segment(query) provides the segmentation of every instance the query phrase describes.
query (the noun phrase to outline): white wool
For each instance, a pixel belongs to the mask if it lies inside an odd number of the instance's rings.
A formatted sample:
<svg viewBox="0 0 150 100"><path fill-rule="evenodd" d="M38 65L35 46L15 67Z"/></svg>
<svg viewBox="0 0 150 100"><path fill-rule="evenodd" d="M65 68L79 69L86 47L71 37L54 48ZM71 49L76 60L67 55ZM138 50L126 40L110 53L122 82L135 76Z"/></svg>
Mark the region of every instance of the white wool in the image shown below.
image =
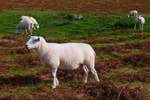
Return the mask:
<svg viewBox="0 0 150 100"><path fill-rule="evenodd" d="M26 44L29 49L34 48L35 48L38 53L39 56L43 62L50 66L51 66L52 69L53 83L52 87L55 88L58 84L58 80L56 76L56 73L58 68L65 69L75 69L82 65L83 66L84 74L84 81L86 84L88 75L88 70L90 70L93 74L94 75L96 80L99 81L99 79L96 71L94 67L95 65L95 53L91 46L89 44L81 43L47 43L43 37L32 36L28 41Z"/></svg>
<svg viewBox="0 0 150 100"><path fill-rule="evenodd" d="M19 23L16 28L16 33L21 33L22 32L27 33L32 35L32 30L34 29L38 29L39 28L39 24L38 23L33 17L27 16L21 16L20 19L21 19Z"/></svg>
<svg viewBox="0 0 150 100"><path fill-rule="evenodd" d="M32 23L31 25L32 21L27 19L22 19L24 20L21 20L18 24L16 28L16 33L20 33L25 32L23 33L28 33L32 34Z"/></svg>
<svg viewBox="0 0 150 100"><path fill-rule="evenodd" d="M139 15L138 15L134 17L134 24L135 22L134 29L138 28L137 27L138 24L139 26L139 28L142 32L143 30L143 29L145 22L145 18L143 16Z"/></svg>
<svg viewBox="0 0 150 100"><path fill-rule="evenodd" d="M143 16L139 15L138 16L138 11L136 10L131 10L130 12L129 10L128 17L132 17L134 20L134 29L138 28L137 27L138 24L139 26L139 28L142 32L143 30L143 29L145 22L145 18Z"/></svg>
<svg viewBox="0 0 150 100"><path fill-rule="evenodd" d="M137 15L138 15L138 11L136 10L131 10L130 12L129 10L128 17L133 17Z"/></svg>
<svg viewBox="0 0 150 100"><path fill-rule="evenodd" d="M139 23L144 24L145 22L145 20L143 16L139 15L140 16L136 16L135 21L137 23Z"/></svg>
<svg viewBox="0 0 150 100"><path fill-rule="evenodd" d="M31 19L33 24L34 27L32 28L37 29L39 28L39 25L35 18L31 17L29 17L30 21Z"/></svg>
<svg viewBox="0 0 150 100"><path fill-rule="evenodd" d="M34 18L30 16L21 16L21 20L31 20L32 22L32 24L36 25L35 28L39 28L39 25L35 18Z"/></svg>

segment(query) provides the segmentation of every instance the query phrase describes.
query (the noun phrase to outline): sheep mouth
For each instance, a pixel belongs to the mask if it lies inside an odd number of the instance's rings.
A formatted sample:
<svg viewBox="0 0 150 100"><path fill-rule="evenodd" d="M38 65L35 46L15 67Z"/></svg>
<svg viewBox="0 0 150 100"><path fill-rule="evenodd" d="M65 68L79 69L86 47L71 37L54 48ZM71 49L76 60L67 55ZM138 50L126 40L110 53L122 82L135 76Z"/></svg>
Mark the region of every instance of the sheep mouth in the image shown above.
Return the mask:
<svg viewBox="0 0 150 100"><path fill-rule="evenodd" d="M30 50L26 44L25 46L26 49L29 53L30 51Z"/></svg>

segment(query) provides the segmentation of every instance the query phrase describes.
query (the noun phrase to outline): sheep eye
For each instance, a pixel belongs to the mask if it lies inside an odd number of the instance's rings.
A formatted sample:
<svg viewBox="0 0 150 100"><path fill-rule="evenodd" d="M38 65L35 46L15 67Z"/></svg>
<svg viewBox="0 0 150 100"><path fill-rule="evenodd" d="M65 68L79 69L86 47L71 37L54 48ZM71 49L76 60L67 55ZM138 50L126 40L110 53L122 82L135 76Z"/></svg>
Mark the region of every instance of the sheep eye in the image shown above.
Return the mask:
<svg viewBox="0 0 150 100"><path fill-rule="evenodd" d="M40 41L40 38L36 38L38 39L34 39L34 42L36 42Z"/></svg>
<svg viewBox="0 0 150 100"><path fill-rule="evenodd" d="M38 37L37 41L40 41L40 38Z"/></svg>

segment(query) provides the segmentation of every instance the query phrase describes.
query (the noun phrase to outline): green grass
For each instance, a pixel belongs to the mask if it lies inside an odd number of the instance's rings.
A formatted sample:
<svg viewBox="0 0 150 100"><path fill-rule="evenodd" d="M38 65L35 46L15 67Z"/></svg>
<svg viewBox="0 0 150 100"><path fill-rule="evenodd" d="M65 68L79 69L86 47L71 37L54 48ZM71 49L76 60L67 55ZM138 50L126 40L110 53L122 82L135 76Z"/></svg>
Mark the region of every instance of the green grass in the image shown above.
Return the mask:
<svg viewBox="0 0 150 100"><path fill-rule="evenodd" d="M0 98L4 98L7 97L12 96L12 93L8 92L1 92L0 94Z"/></svg>
<svg viewBox="0 0 150 100"><path fill-rule="evenodd" d="M143 72L145 70L143 68L129 67L123 67L125 68L115 69L105 75L109 78L117 76L120 76L126 74L132 73Z"/></svg>
<svg viewBox="0 0 150 100"><path fill-rule="evenodd" d="M78 35L85 34L93 34L103 32L111 32L115 30L126 29L130 29L133 25L132 20L127 18L125 14L120 14L122 15L116 14L118 15L112 14L113 15L97 14L81 14L84 16L83 20L73 20L65 16L71 16L75 13L63 12L44 11L1 11L0 14L0 34L12 34L15 32L15 28L17 24L19 21L20 16L25 15L32 16L36 18L40 25L40 29L36 31L34 31L34 34L38 35L42 35L47 36L54 35L56 36L61 35L80 34ZM150 23L147 21L145 25L145 29L148 30L150 27ZM146 20L150 20L150 16L146 15Z"/></svg>
<svg viewBox="0 0 150 100"><path fill-rule="evenodd" d="M124 33L120 34L112 35L101 37L96 38L99 40L103 40L116 39L116 38L119 39L128 39L134 36L134 34L130 33Z"/></svg>
<svg viewBox="0 0 150 100"><path fill-rule="evenodd" d="M16 76L25 76L34 75L40 72L42 72L46 70L46 67L43 67L37 66L35 67L30 68L28 67L12 67L8 69L8 72L13 75Z"/></svg>
<svg viewBox="0 0 150 100"><path fill-rule="evenodd" d="M93 47L98 47L111 46L121 46L133 44L139 43L150 42L150 39L148 38L144 39L141 39L143 40L138 39L126 41L125 42L121 42L107 43L102 43L100 44L101 43L92 44Z"/></svg>

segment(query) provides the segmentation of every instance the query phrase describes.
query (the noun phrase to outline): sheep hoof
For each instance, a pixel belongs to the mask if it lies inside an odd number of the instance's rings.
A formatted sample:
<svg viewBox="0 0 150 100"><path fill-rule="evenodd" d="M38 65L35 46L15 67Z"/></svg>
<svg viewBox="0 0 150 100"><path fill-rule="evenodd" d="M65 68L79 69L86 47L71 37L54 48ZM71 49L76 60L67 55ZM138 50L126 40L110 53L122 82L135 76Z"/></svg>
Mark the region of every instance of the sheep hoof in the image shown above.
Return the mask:
<svg viewBox="0 0 150 100"><path fill-rule="evenodd" d="M52 86L52 89L55 89L56 87L57 86Z"/></svg>
<svg viewBox="0 0 150 100"><path fill-rule="evenodd" d="M87 80L83 80L84 84L88 83L87 82Z"/></svg>

